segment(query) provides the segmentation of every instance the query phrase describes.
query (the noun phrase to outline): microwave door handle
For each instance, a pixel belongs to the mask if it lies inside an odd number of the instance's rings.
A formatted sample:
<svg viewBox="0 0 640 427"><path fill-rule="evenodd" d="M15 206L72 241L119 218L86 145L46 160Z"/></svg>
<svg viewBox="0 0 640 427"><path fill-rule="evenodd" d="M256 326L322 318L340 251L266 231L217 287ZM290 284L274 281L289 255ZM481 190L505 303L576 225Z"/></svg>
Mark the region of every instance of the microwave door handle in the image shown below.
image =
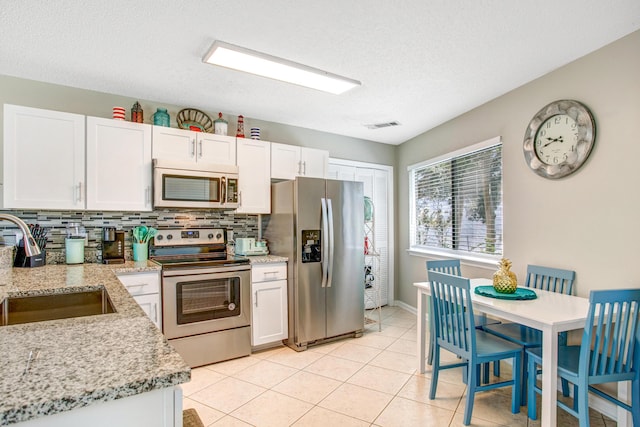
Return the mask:
<svg viewBox="0 0 640 427"><path fill-rule="evenodd" d="M226 195L227 191L226 184L226 179L225 177L221 177L220 181L221 189L220 203L223 204L225 204L226 200Z"/></svg>
<svg viewBox="0 0 640 427"><path fill-rule="evenodd" d="M322 277L321 287L324 288L327 286L328 252L328 227L327 206L325 198L321 198L322 225L321 253L321 257Z"/></svg>

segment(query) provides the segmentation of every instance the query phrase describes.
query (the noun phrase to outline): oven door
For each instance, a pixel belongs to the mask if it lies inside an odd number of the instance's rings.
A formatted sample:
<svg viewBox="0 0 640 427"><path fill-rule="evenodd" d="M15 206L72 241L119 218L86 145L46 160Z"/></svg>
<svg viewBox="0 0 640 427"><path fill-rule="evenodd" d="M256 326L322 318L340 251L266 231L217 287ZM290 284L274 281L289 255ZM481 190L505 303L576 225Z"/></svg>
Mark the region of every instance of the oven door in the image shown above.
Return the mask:
<svg viewBox="0 0 640 427"><path fill-rule="evenodd" d="M214 268L190 268L175 270L163 270L162 288L163 296L163 332L168 339L184 337L242 327L250 325L250 270L245 265Z"/></svg>

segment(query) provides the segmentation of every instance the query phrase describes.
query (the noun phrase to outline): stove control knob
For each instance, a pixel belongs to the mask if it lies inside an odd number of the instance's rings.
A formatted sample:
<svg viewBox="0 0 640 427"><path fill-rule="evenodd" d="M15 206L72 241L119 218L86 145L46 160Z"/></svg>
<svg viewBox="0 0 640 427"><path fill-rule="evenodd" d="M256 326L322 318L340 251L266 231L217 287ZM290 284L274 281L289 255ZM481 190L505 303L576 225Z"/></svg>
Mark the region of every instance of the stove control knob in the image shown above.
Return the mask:
<svg viewBox="0 0 640 427"><path fill-rule="evenodd" d="M172 234L168 234L167 237L168 241L169 240L173 239L173 235Z"/></svg>
<svg viewBox="0 0 640 427"><path fill-rule="evenodd" d="M213 239L214 235L211 233L207 235L208 239Z"/></svg>
<svg viewBox="0 0 640 427"><path fill-rule="evenodd" d="M221 239L222 238L222 234L220 233L219 232L216 236L217 239Z"/></svg>
<svg viewBox="0 0 640 427"><path fill-rule="evenodd" d="M162 240L163 240L163 235L158 235L154 238L159 241Z"/></svg>

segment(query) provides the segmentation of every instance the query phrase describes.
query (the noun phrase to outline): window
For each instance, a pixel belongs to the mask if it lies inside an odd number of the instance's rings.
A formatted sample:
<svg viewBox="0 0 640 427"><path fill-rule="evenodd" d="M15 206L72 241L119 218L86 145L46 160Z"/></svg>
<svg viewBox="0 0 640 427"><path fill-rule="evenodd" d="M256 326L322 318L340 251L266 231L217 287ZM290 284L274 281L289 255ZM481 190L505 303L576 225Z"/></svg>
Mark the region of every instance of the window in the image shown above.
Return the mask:
<svg viewBox="0 0 640 427"><path fill-rule="evenodd" d="M411 249L435 252L452 252L459 256L481 254L498 256L502 254L502 225L503 221L502 204L502 146L500 138L495 138L460 151L416 165L409 166L411 215Z"/></svg>

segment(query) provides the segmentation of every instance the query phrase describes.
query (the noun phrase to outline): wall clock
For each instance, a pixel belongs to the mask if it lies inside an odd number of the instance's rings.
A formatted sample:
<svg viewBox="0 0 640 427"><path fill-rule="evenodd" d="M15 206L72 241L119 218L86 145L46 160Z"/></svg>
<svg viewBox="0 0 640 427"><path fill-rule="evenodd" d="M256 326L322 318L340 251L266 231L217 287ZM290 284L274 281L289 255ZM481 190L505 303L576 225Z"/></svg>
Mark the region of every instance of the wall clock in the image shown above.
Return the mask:
<svg viewBox="0 0 640 427"><path fill-rule="evenodd" d="M579 102L572 100L558 100L547 105L539 111L531 120L525 133L523 148L525 158L530 168L540 176L551 179L561 178L575 172L588 158L595 142L596 128L593 116L588 108Z"/></svg>

